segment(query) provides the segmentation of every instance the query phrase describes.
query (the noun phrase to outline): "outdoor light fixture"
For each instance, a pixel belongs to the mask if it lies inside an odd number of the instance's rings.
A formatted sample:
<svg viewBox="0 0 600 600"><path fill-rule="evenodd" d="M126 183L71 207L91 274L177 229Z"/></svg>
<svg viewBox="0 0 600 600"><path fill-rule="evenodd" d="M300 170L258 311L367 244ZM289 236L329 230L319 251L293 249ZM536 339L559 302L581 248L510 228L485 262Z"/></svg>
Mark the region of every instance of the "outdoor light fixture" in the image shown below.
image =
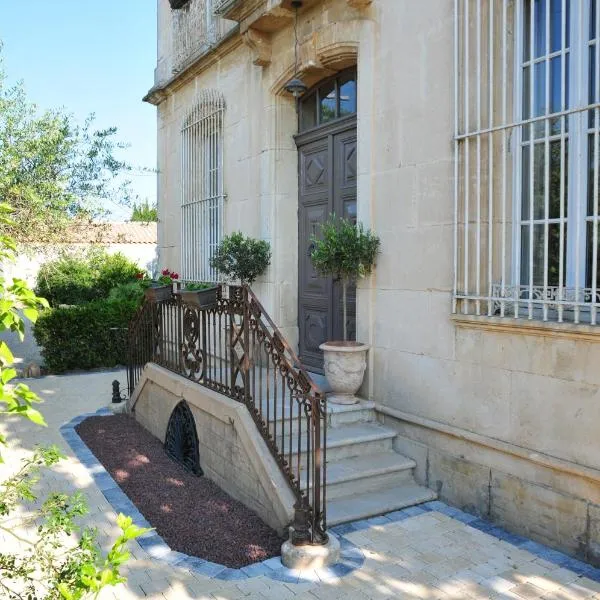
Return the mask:
<svg viewBox="0 0 600 600"><path fill-rule="evenodd" d="M306 92L308 88L304 82L298 77L298 33L297 29L298 21L298 10L302 5L302 0L292 0L291 3L295 10L294 30L295 50L295 56L294 77L285 84L284 89L289 93L293 95L297 100Z"/></svg>

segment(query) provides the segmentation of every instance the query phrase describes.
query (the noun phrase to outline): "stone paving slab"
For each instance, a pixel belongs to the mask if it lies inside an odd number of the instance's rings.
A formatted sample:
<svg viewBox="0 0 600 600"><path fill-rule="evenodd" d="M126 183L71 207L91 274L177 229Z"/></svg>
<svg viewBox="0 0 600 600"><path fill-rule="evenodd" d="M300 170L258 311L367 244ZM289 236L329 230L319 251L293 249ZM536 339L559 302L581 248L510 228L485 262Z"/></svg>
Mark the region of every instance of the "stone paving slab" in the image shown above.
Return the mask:
<svg viewBox="0 0 600 600"><path fill-rule="evenodd" d="M99 598L124 600L142 598L177 600L197 599L218 600L249 598L260 600L282 600L299 598L327 600L456 599L517 599L542 598L548 600L600 599L600 571L587 564L521 536L509 533L490 523L436 501L375 518L336 527L332 530L340 539L345 558L333 568L304 572L289 571L277 557L242 569L231 569L172 551L157 534L151 533L132 546L133 559L124 570L129 582L103 591ZM116 513L121 510L132 515L138 523L146 525L143 515L130 502L73 431L74 424L85 414L94 413L109 404L112 379L119 379L124 390L124 371L43 378L27 383L48 400L42 408L49 425L42 430L26 422L10 422L11 443L7 455L10 461L22 456L35 443L58 444L69 457L46 475L41 484L47 489L79 488L89 496L91 512L87 521L98 528L101 541L107 546L116 534Z"/></svg>

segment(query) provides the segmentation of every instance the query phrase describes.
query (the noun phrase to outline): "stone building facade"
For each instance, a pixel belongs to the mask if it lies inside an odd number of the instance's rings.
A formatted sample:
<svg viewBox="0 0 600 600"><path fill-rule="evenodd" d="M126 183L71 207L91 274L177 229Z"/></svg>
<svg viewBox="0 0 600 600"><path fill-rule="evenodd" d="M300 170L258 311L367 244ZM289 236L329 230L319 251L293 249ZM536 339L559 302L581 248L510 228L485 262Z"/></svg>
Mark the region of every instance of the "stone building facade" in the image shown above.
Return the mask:
<svg viewBox="0 0 600 600"><path fill-rule="evenodd" d="M305 0L297 15L298 67L295 63L294 10L289 0L191 0L178 9L158 0L158 59L154 85L145 99L158 107L159 254L161 266L187 271L189 279L206 273L205 261L185 263L195 251L205 256L224 233L238 230L270 242L274 255L270 269L254 287L275 322L309 362L319 360L314 346L337 318L335 285L317 279L306 265L307 234L333 206L375 230L383 249L374 275L358 284L355 316L356 338L372 345L362 395L375 401L382 421L398 430L397 450L417 461L417 477L445 500L533 538L599 563L600 559L600 330L598 326L598 151L598 13L595 2L586 0ZM300 112L284 85L297 73L315 94L317 109L302 99ZM192 218L185 209L201 199L205 206ZM311 304L311 293L329 297L328 305Z"/></svg>

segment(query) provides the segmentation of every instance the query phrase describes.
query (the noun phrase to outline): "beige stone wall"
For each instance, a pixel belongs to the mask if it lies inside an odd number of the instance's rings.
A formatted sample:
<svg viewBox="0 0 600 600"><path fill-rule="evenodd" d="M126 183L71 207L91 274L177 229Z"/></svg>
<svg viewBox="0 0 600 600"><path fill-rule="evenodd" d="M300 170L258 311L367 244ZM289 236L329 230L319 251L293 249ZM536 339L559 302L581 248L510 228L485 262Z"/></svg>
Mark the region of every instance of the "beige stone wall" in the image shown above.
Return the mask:
<svg viewBox="0 0 600 600"><path fill-rule="evenodd" d="M453 3L442 0L374 0L368 8L355 11L346 0L324 0L301 17L302 66L305 79L312 83L343 64L340 48L347 47L346 61L356 52L359 81L358 114L358 217L381 236L383 250L375 275L358 286L358 338L372 345L368 375L362 392L381 404L429 423L425 428L409 420L386 417L401 429L407 452L418 460L422 480L440 491L442 497L546 542L593 559L600 543L598 519L600 500L600 452L597 438L600 392L600 347L595 336L468 328L461 327L450 317L453 276L453 125ZM274 252L273 266L255 287L266 307L293 344L296 340L297 244L297 155L292 135L296 131L293 103L278 93L292 71L293 56L290 26L272 35L272 62L264 68L253 65L254 53L240 41L229 53L211 61L193 78L173 92L159 107L159 196L161 220L161 259L164 266L179 266L178 128L184 111L198 88L216 86L223 92L228 103L225 122L226 231L238 229L270 241ZM464 441L476 433L477 441Z"/></svg>
<svg viewBox="0 0 600 600"><path fill-rule="evenodd" d="M253 510L268 524L280 533L284 533L293 518L295 498L244 405L193 383L178 375L152 364L147 366L132 398L129 407L136 419L163 443L165 439L170 415L177 404L183 399L187 402L194 417L199 443L200 462L205 476L217 483L221 488Z"/></svg>

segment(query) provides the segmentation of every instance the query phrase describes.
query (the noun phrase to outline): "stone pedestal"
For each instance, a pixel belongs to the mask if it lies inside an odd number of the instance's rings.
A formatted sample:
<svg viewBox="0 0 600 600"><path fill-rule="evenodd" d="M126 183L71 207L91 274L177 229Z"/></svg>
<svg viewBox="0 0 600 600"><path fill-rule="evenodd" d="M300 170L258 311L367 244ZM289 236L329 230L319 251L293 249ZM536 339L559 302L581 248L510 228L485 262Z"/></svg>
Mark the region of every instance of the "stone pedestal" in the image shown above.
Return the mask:
<svg viewBox="0 0 600 600"><path fill-rule="evenodd" d="M334 564L339 560L340 554L340 544L338 539L333 534L328 533L329 538L327 544L323 545L314 545L294 546L289 539L282 546L282 551L281 558L283 565L291 569L300 570L323 568Z"/></svg>

